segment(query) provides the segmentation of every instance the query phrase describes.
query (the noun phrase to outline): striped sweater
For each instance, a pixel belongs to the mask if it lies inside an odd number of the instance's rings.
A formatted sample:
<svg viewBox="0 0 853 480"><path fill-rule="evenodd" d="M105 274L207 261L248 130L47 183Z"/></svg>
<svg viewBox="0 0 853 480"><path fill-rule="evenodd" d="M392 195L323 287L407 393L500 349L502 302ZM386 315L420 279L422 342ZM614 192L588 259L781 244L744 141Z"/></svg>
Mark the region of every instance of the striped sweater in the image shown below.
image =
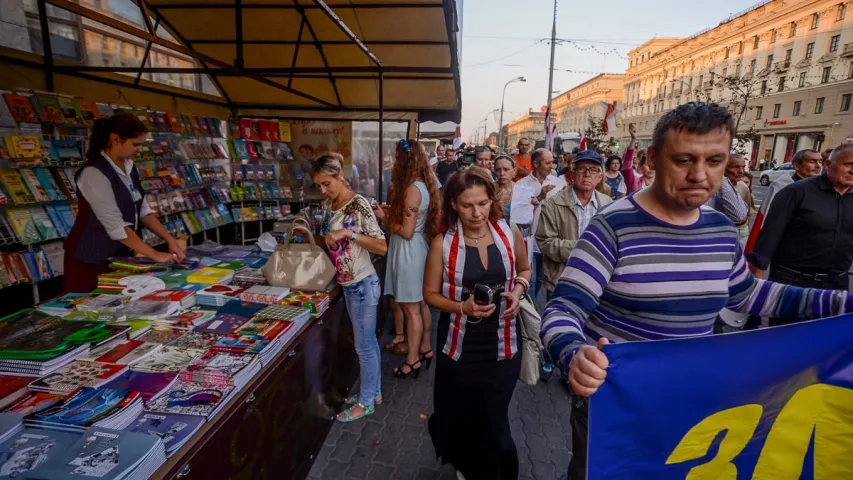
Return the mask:
<svg viewBox="0 0 853 480"><path fill-rule="evenodd" d="M543 344L565 377L570 360L577 348L586 343L594 343L603 336L614 342L672 339L711 335L716 317L723 308L755 315L789 318L816 319L853 311L853 296L845 292L798 288L756 279L748 269L739 242L736 228L726 216L703 205L699 220L691 226L676 226L660 221L644 210L630 196L612 203L594 217L574 248L545 312L541 333Z"/></svg>

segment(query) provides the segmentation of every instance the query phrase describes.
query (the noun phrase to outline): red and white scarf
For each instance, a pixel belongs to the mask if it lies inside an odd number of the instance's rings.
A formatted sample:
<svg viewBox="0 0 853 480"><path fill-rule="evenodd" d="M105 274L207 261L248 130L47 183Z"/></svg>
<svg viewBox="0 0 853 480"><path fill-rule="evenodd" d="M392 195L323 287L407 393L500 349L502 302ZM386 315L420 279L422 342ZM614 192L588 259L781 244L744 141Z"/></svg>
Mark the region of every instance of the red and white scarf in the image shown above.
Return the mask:
<svg viewBox="0 0 853 480"><path fill-rule="evenodd" d="M462 282L464 271L466 252L462 223L458 221L456 226L449 229L444 235L443 250L443 278L442 293L445 297L458 301L462 300L463 287ZM505 220L489 219L489 228L501 255L507 277L504 291L512 291L515 274L514 236L512 230ZM517 353L516 318L504 319L499 318L500 328L497 329L498 360L511 359ZM456 312L451 315L451 324L442 351L454 360L458 360L460 356L467 323L466 316ZM506 299L500 298L499 317L506 310Z"/></svg>

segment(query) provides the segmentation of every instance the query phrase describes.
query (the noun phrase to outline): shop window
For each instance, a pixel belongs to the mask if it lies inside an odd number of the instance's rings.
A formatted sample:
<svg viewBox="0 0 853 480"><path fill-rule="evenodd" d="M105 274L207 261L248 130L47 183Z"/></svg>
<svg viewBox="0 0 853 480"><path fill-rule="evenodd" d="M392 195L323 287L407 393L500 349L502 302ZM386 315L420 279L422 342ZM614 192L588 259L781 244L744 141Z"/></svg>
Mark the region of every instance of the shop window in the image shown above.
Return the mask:
<svg viewBox="0 0 853 480"><path fill-rule="evenodd" d="M794 103L792 115L795 116L799 116L800 114L801 105L801 101L795 101Z"/></svg>
<svg viewBox="0 0 853 480"><path fill-rule="evenodd" d="M812 29L817 29L819 24L820 16L819 12L812 15L811 28Z"/></svg>
<svg viewBox="0 0 853 480"><path fill-rule="evenodd" d="M759 106L757 107L756 108L756 115L755 120L761 120L763 115L763 106Z"/></svg>
<svg viewBox="0 0 853 480"><path fill-rule="evenodd" d="M803 88L805 86L806 80L806 72L801 72L799 76L799 82L798 86L799 88Z"/></svg>
<svg viewBox="0 0 853 480"><path fill-rule="evenodd" d="M823 108L825 99L824 97L816 98L815 109L814 113L816 114L820 114L823 112Z"/></svg>
<svg viewBox="0 0 853 480"><path fill-rule="evenodd" d="M780 115L781 109L781 104L775 104L774 107L773 119L778 119Z"/></svg>
<svg viewBox="0 0 853 480"><path fill-rule="evenodd" d="M850 93L842 95L841 104L840 111L845 112L850 110L851 99L852 95Z"/></svg>
<svg viewBox="0 0 853 480"><path fill-rule="evenodd" d="M828 66L823 68L821 78L821 83L827 83L830 81L830 77L832 66Z"/></svg>
<svg viewBox="0 0 853 480"><path fill-rule="evenodd" d="M810 59L813 57L814 49L814 42L810 42L812 43L807 44L806 50L805 59Z"/></svg>
<svg viewBox="0 0 853 480"><path fill-rule="evenodd" d="M838 49L840 41L840 35L835 35L831 37L830 47L829 48L829 52L836 52Z"/></svg>

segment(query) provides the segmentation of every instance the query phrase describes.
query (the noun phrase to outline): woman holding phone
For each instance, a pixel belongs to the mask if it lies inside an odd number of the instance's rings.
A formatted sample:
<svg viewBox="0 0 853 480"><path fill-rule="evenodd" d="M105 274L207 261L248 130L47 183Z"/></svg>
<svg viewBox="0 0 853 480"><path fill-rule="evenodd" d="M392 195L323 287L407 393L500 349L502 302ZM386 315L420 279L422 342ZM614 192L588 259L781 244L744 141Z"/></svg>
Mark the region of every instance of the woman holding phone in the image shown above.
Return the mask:
<svg viewBox="0 0 853 480"><path fill-rule="evenodd" d="M444 188L442 232L431 241L424 276L424 298L430 306L440 311L437 340L437 365L434 395L434 412L427 423L437 455L470 479L516 479L518 475L518 456L510 431L508 408L521 368L520 327L517 320L521 297L530 285L530 267L521 232L503 219L495 185L489 172L474 166L452 176Z"/></svg>

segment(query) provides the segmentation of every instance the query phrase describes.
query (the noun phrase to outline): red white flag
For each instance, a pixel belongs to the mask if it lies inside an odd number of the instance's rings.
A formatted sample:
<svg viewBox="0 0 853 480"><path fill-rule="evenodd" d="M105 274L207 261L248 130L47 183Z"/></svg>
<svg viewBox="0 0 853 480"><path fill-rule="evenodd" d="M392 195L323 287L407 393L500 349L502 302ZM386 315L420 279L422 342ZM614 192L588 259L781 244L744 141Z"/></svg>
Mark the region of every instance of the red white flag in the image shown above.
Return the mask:
<svg viewBox="0 0 853 480"><path fill-rule="evenodd" d="M614 104L605 103L603 106L605 110L603 126L603 132L607 133L612 130L615 130L616 126L615 120L616 108Z"/></svg>
<svg viewBox="0 0 853 480"><path fill-rule="evenodd" d="M578 149L581 150L586 150L588 149L587 144L588 144L587 140L587 136L585 130L581 133L581 138Z"/></svg>
<svg viewBox="0 0 853 480"><path fill-rule="evenodd" d="M456 156L459 152L459 151L461 144L461 126L457 126L455 130L455 132L453 140L453 144L454 156Z"/></svg>

